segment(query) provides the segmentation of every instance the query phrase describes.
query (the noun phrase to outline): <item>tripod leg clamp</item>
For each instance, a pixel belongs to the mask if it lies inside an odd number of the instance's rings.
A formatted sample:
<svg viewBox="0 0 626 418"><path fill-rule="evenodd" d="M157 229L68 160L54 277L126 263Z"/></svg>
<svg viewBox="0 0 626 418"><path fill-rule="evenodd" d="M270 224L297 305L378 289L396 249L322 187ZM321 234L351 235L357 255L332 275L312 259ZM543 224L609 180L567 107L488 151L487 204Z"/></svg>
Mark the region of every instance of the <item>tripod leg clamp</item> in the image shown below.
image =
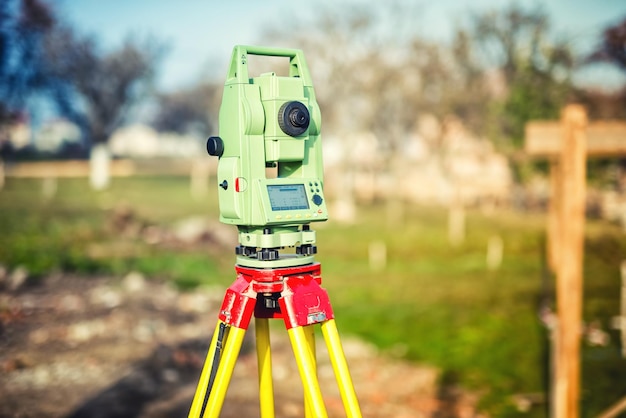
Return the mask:
<svg viewBox="0 0 626 418"><path fill-rule="evenodd" d="M313 277L310 273L304 275L292 276L285 278L285 287L278 301L282 312L285 323L287 329L319 323L335 318L328 294Z"/></svg>
<svg viewBox="0 0 626 418"><path fill-rule="evenodd" d="M256 300L256 294L251 287L250 281L240 274L232 285L227 289L219 314L219 319L227 325L247 330L255 308Z"/></svg>

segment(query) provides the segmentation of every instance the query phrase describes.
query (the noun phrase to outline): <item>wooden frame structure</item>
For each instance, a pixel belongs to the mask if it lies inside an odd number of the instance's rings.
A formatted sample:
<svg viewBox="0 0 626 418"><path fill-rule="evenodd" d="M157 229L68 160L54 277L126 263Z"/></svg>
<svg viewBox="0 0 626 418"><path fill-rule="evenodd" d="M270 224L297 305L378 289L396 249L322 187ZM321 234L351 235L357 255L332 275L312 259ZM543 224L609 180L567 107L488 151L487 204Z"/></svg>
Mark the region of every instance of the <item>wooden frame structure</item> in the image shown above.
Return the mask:
<svg viewBox="0 0 626 418"><path fill-rule="evenodd" d="M531 156L550 159L550 177L551 197L548 212L548 229L547 252L549 266L556 275L557 307L558 323L554 340L554 363L553 389L551 410L554 417L579 417L580 379L580 352L582 312L583 266L586 178L586 161L588 156L626 156L626 122L608 121L589 123L585 108L579 105L568 105L563 109L560 121L536 121L526 124L525 141L525 152Z"/></svg>

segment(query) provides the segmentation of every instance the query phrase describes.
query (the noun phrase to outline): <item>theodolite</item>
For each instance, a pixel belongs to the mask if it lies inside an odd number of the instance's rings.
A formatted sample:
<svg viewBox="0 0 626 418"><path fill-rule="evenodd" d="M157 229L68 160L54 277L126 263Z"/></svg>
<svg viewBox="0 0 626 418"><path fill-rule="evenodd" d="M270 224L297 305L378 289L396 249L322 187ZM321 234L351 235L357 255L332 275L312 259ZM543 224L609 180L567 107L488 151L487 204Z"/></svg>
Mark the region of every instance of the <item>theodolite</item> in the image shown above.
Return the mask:
<svg viewBox="0 0 626 418"><path fill-rule="evenodd" d="M239 239L236 266L237 278L227 290L218 315L218 320L195 393L189 417L219 417L245 333L253 316L255 320L257 361L258 365L260 417L274 418L274 406L269 325L268 319L284 319L304 389L304 409L307 417L327 418L321 387L317 379L314 331L312 325L319 325L324 337L347 417L361 418L361 414L337 330L328 294L321 286L321 264L314 259L316 238L310 224L328 219L323 187L323 170L321 140L321 113L315 97L312 81L301 50L242 46L235 46L225 84L219 118L219 136L210 137L207 142L208 153L219 158L217 174L220 222L237 226ZM248 69L248 55L284 57L289 59L289 76L278 76L273 71L250 79Z"/></svg>
<svg viewBox="0 0 626 418"><path fill-rule="evenodd" d="M323 170L321 136L321 113L315 97L312 81L301 51L238 46L233 53L225 85L219 116L220 136L208 138L207 147L209 154L219 157L217 176L219 187L218 193L221 223L237 225L239 231L238 264L246 266L278 267L308 264L312 262L311 256L315 253L315 232L308 227L310 223L328 220L328 215L323 190ZM273 71L249 79L247 54L281 56L290 58L289 77L278 76ZM295 254L281 254L281 249L295 247Z"/></svg>

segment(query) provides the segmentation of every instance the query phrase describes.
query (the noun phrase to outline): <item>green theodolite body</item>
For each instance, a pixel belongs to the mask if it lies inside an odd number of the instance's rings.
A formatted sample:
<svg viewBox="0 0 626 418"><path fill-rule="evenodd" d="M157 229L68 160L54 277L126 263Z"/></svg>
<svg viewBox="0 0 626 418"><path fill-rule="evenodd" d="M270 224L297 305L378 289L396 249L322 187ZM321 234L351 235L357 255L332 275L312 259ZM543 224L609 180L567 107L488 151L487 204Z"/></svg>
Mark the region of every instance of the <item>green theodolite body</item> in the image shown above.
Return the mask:
<svg viewBox="0 0 626 418"><path fill-rule="evenodd" d="M239 226L241 245L265 248L288 246L314 241L314 231L300 231L297 226L328 219L323 187L323 168L321 138L321 113L316 100L312 81L301 50L243 46L236 46L233 51L219 114L219 136L221 140L217 173L220 222ZM277 76L273 71L250 79L248 73L248 55L261 55L289 58L289 76ZM272 166L277 177L268 178L266 172Z"/></svg>

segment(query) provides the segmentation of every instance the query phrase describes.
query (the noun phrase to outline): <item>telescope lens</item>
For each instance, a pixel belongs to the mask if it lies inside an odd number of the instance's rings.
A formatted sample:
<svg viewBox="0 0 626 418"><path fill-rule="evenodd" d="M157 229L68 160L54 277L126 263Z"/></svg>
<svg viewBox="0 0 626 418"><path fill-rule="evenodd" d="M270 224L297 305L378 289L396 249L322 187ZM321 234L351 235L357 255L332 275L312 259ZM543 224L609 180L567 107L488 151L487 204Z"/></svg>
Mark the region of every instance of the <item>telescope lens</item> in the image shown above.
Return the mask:
<svg viewBox="0 0 626 418"><path fill-rule="evenodd" d="M299 127L304 126L308 124L308 115L303 112L299 109L293 109L289 114L289 118L292 125L295 126Z"/></svg>
<svg viewBox="0 0 626 418"><path fill-rule="evenodd" d="M283 104L280 108L278 114L278 122L281 129L287 135L295 137L304 133L308 128L310 121L310 115L307 107L302 102L292 101Z"/></svg>

